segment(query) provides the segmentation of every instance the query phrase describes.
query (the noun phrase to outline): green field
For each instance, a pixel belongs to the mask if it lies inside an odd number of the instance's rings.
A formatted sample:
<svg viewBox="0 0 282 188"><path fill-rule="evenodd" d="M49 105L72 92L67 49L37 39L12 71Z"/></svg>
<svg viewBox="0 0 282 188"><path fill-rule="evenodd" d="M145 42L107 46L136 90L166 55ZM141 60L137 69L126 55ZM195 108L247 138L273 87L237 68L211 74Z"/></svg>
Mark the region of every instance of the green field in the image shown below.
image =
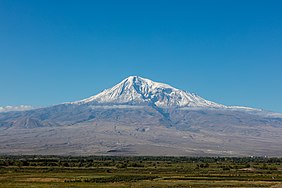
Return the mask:
<svg viewBox="0 0 282 188"><path fill-rule="evenodd" d="M2 156L0 159L0 188L9 187L161 187L252 187L282 187L282 159L278 158L219 158L159 157L97 157L70 157L48 156Z"/></svg>

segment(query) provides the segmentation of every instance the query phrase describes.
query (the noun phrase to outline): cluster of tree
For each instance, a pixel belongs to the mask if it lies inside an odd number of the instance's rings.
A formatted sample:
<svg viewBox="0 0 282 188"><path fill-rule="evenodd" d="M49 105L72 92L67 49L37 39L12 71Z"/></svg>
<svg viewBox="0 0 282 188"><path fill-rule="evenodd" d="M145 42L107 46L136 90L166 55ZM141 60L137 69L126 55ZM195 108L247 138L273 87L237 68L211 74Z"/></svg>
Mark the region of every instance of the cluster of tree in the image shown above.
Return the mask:
<svg viewBox="0 0 282 188"><path fill-rule="evenodd" d="M221 157L172 157L160 156L156 157L144 156L131 157L127 156L66 156L0 156L0 166L47 166L70 167L112 167L114 166L118 168L137 167L156 166L160 164L167 164L165 165L174 164L189 163L196 164L198 168L207 168L211 165L208 164L214 163L220 165L226 166L243 165L250 167L250 164L256 165L263 164L279 164L282 162L282 158L251 157L236 158L236 157L231 158ZM266 168L271 168L266 166L262 166L261 169Z"/></svg>

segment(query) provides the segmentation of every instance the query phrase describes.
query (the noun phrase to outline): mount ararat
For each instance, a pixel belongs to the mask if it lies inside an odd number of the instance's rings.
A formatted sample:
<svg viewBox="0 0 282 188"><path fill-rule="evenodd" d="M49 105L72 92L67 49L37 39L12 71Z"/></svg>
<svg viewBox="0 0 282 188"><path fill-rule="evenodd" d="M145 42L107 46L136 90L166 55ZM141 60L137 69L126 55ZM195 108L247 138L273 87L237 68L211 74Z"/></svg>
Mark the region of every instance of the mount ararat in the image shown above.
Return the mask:
<svg viewBox="0 0 282 188"><path fill-rule="evenodd" d="M0 113L0 154L31 154L54 155L155 155L218 156L282 156L281 144L282 140L282 114L269 112L263 110L237 106L227 106L206 100L195 94L175 88L169 85L152 81L138 76L130 76L111 88L91 97L78 101L65 103L48 107L21 111L4 112Z"/></svg>

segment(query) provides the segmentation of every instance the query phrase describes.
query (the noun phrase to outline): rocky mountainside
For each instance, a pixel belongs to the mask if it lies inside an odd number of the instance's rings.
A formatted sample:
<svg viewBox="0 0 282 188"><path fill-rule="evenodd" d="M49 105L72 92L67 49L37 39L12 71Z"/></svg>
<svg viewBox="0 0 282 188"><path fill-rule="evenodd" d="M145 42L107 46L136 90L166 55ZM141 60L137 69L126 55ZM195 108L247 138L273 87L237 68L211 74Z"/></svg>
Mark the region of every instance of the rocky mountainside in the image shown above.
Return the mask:
<svg viewBox="0 0 282 188"><path fill-rule="evenodd" d="M89 98L78 101L65 103L53 106L25 111L5 112L0 113L0 153L5 154L62 154L87 155L91 154L104 155L188 155L237 156L260 155L282 156L281 144L282 140L282 115L248 107L227 106L206 100L195 94L172 87L172 86L136 76L130 76L115 86Z"/></svg>

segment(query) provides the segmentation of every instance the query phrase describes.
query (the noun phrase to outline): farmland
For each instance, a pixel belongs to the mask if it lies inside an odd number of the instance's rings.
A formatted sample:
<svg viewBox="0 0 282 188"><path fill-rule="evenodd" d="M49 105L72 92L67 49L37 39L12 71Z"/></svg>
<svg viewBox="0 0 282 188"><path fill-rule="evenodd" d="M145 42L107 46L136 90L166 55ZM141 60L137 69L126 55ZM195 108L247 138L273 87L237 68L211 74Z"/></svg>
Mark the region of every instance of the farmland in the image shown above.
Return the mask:
<svg viewBox="0 0 282 188"><path fill-rule="evenodd" d="M282 159L278 158L266 158L262 157L244 158L229 158L207 157L127 157L95 156L82 157L58 156L0 156L0 187L97 187L192 187L274 187L272 188L282 187Z"/></svg>

